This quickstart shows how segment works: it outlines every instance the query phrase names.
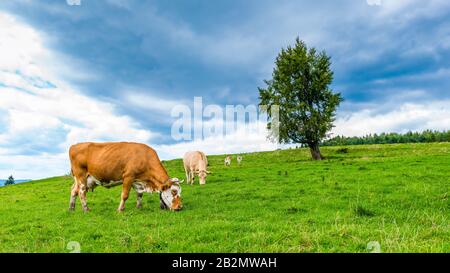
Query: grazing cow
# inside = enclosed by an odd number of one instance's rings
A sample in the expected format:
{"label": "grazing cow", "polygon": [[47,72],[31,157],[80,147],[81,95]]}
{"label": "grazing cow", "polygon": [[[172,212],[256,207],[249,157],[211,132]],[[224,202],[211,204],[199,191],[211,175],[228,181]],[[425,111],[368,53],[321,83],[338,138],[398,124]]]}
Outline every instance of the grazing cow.
{"label": "grazing cow", "polygon": [[125,207],[125,203],[128,198],[130,189],[133,187],[137,194],[137,207],[142,208],[142,196],[144,192],[160,192],[160,205],[161,209],[168,209],[177,211],[182,208],[181,199],[181,192],[180,181],[176,178],[169,177],[156,152],[151,148],[145,144],[122,142],[96,143],[87,142],[89,143],[81,143],[71,146],[69,152],[71,167],[71,171],[74,179],[74,183],[72,187],[69,210],[74,210],[75,206],[76,196],[79,196],[84,211],[89,211],[86,199],[86,194],[89,189],[93,190],[96,186],[100,185],[108,188],[122,184],[121,201],[117,211],[123,211]]}
{"label": "grazing cow", "polygon": [[231,158],[232,160],[231,156],[227,156],[224,161],[225,166],[230,166],[231,162]]}
{"label": "grazing cow", "polygon": [[243,158],[241,157],[243,156],[237,156],[237,163],[240,165]]}
{"label": "grazing cow", "polygon": [[192,151],[185,153],[183,158],[183,162],[187,180],[189,184],[193,185],[195,177],[195,174],[197,174],[199,178],[199,184],[203,186],[206,182],[206,176],[211,173],[207,169],[208,163],[206,155],[200,151]]}

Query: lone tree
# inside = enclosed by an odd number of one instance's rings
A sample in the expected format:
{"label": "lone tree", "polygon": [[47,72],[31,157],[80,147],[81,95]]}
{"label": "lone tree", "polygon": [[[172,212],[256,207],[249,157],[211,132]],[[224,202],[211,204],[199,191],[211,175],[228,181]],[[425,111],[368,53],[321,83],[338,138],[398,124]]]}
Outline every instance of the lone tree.
{"label": "lone tree", "polygon": [[11,174],[7,180],[6,180],[4,185],[7,186],[7,185],[11,185],[15,184],[15,181],[12,175]]}
{"label": "lone tree", "polygon": [[340,93],[333,92],[329,87],[333,79],[333,73],[330,68],[331,64],[330,58],[324,51],[319,52],[314,48],[308,49],[305,43],[297,38],[294,47],[288,46],[287,50],[283,48],[277,57],[272,75],[273,80],[265,80],[266,88],[259,88],[260,98],[260,105],[274,106],[279,105],[278,119],[280,124],[273,125],[273,114],[268,110],[268,129],[272,131],[277,130],[277,139],[271,138],[281,143],[299,143],[309,146],[313,160],[322,160],[323,158],[320,152],[319,145],[333,127],[336,109],[343,99]]}

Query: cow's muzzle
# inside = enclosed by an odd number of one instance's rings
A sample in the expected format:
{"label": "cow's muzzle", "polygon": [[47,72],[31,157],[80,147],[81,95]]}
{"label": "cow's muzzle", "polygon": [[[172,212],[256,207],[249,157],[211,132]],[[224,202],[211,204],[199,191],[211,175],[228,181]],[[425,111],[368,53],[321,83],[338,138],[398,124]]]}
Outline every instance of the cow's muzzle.
{"label": "cow's muzzle", "polygon": [[163,197],[162,193],[160,193],[160,208],[163,209],[168,209],[172,211],[179,211],[182,209],[181,198],[179,197],[177,197],[172,200],[172,204],[169,204],[169,200]]}
{"label": "cow's muzzle", "polygon": [[178,206],[177,208],[170,209],[174,211],[178,211],[182,210],[183,207],[182,206]]}

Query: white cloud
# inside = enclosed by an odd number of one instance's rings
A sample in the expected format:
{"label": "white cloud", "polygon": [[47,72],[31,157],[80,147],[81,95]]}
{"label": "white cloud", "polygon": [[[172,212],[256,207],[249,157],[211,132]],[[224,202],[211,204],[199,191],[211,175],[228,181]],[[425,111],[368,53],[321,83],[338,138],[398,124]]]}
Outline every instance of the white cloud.
{"label": "white cloud", "polygon": [[121,8],[128,9],[128,10],[131,9],[130,4],[130,2],[126,0],[106,0],[106,2],[107,2],[111,5]]}
{"label": "white cloud", "polygon": [[[109,103],[90,98],[82,94],[60,79],[58,73],[54,74],[54,68],[48,68],[55,66],[71,74],[77,74],[79,71],[70,72],[73,68],[64,63],[48,60],[58,60],[61,56],[46,49],[44,45],[44,36],[32,28],[18,21],[14,17],[0,12],[0,113],[7,116],[1,118],[0,149],[0,177],[5,177],[11,174],[18,178],[36,178],[62,174],[67,172],[68,166],[66,151],[71,144],[83,141],[122,140],[145,142],[149,141],[153,134],[146,130],[140,128],[139,124],[127,116],[115,114],[115,106]],[[27,148],[32,150],[33,144],[33,138],[37,139],[35,145],[39,146],[41,153],[27,156]],[[59,152],[55,154],[46,154],[45,150],[55,150],[55,146]],[[56,138],[65,140],[55,144]],[[19,156],[16,151],[21,151]]]}
{"label": "white cloud", "polygon": [[1,148],[0,151],[0,176],[4,179],[3,177],[8,177],[9,175],[13,175],[15,179],[36,179],[64,175],[70,173],[70,167],[67,154],[63,153],[57,154],[43,154],[39,156],[31,155],[30,156],[24,155],[19,155],[13,156],[7,155],[3,155]]}
{"label": "white cloud", "polygon": [[[380,10],[380,16],[388,16],[396,14],[402,14],[402,19],[413,19],[419,16],[435,16],[444,12],[449,5],[448,0],[431,0],[427,1],[417,0],[379,0],[381,9]],[[374,1],[379,1],[377,0],[371,0]]]}
{"label": "white cloud", "polygon": [[170,114],[172,108],[178,105],[182,104],[186,104],[186,102],[181,100],[175,100],[159,97],[152,95],[148,92],[136,91],[123,91],[126,92],[125,99],[130,105],[149,110],[154,111],[165,114]]}
{"label": "white cloud", "polygon": [[381,4],[381,0],[366,0],[367,4],[371,6],[380,6]]}
{"label": "white cloud", "polygon": [[369,134],[388,132],[393,132],[404,133],[408,131],[422,131],[427,129],[442,130],[450,130],[450,100],[442,101],[435,101],[424,104],[412,103],[407,103],[401,104],[394,110],[384,113],[377,113],[377,109],[368,109],[357,112],[338,118],[335,124],[336,126],[332,131],[333,135],[358,136],[363,136]]}

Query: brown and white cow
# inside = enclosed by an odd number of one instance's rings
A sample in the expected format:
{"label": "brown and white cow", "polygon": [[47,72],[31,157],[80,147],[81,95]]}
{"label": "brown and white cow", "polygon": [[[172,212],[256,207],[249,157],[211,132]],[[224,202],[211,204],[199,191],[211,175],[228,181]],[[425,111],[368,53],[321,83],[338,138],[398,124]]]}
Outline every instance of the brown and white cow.
{"label": "brown and white cow", "polygon": [[195,175],[197,174],[199,178],[199,184],[203,186],[206,182],[206,176],[211,173],[207,169],[208,162],[206,156],[203,152],[199,151],[191,151],[184,154],[183,162],[187,180],[187,184],[188,183],[192,185],[194,183]]}
{"label": "brown and white cow", "polygon": [[121,201],[117,211],[123,211],[131,188],[134,188],[137,194],[137,207],[142,208],[142,197],[144,192],[160,192],[160,205],[161,209],[179,210],[182,208],[180,183],[178,179],[169,177],[156,152],[148,146],[144,144],[123,142],[118,142],[96,143],[88,142],[86,143],[81,143],[71,146],[69,152],[72,174],[74,179],[74,183],[72,187],[69,210],[74,210],[75,206],[76,196],[79,196],[84,212],[89,210],[86,199],[86,194],[89,189],[93,190],[96,186],[100,185],[108,188],[119,185],[122,185]]}

